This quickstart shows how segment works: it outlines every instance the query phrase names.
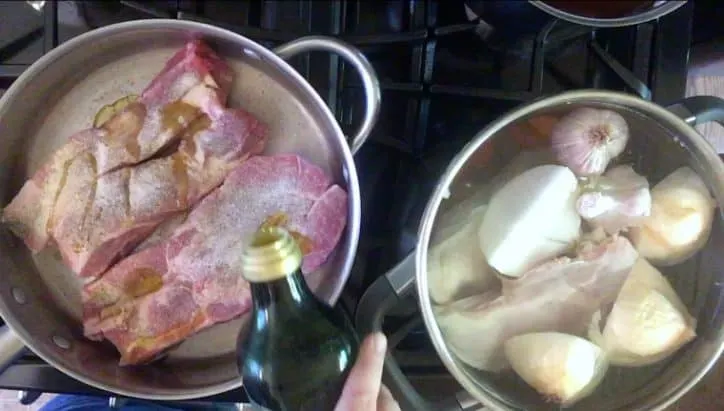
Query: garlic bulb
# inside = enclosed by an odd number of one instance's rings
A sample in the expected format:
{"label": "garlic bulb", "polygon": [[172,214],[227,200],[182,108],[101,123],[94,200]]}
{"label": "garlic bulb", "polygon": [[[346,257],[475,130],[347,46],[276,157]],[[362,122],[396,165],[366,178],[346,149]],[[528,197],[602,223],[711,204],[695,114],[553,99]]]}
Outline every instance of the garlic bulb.
{"label": "garlic bulb", "polygon": [[568,168],[557,165],[543,165],[527,170],[511,180],[493,195],[480,227],[479,234],[480,246],[490,265],[503,274],[515,277],[519,276],[539,263],[559,255],[573,245],[580,235],[580,218],[575,208],[578,186],[577,178]]}
{"label": "garlic bulb", "polygon": [[689,258],[706,244],[711,230],[716,204],[704,182],[693,170],[687,167],[680,167],[651,189],[652,203],[651,214],[641,227],[631,230],[631,239],[642,256],[646,258],[653,264],[660,266],[667,266],[677,264]]}
{"label": "garlic bulb", "polygon": [[457,231],[429,248],[427,272],[430,296],[433,302],[437,304],[445,304],[457,299],[480,293],[499,282],[493,270],[488,264],[480,248],[477,238],[477,231],[487,206],[480,206],[468,214],[466,222],[458,227]]}
{"label": "garlic bulb", "polygon": [[696,320],[692,317],[665,277],[654,267],[643,258],[639,258],[633,268],[609,314],[602,332],[600,330],[601,312],[595,313],[589,332],[589,338],[598,344],[607,352],[611,364],[622,366],[641,366],[655,363],[672,354],[695,337]]}
{"label": "garlic bulb", "polygon": [[577,211],[582,218],[587,221],[594,227],[601,227],[611,235],[627,228],[641,225],[650,214],[651,210],[651,197],[647,178],[637,174],[631,166],[617,166],[608,171],[601,177],[592,182],[592,185],[583,192],[576,202]]}
{"label": "garlic bulb", "polygon": [[614,111],[584,107],[574,110],[562,117],[552,130],[552,147],[559,162],[570,168],[576,175],[583,176],[599,175],[603,173],[611,160],[623,152],[628,141],[629,135],[628,125],[623,117]]}
{"label": "garlic bulb", "polygon": [[608,365],[604,351],[592,343],[580,337],[556,332],[545,332],[520,335],[507,340],[505,344],[505,354],[514,371],[527,383],[548,399],[564,406],[568,406],[588,395],[599,385],[605,375]]}

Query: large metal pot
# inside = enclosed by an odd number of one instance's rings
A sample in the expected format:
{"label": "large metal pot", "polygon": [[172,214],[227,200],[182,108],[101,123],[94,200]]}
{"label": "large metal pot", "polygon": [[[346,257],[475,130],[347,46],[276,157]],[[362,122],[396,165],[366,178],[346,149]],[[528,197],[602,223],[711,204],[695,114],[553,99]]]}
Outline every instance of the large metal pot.
{"label": "large metal pot", "polygon": [[[18,78],[0,100],[0,204],[5,205],[43,160],[73,133],[89,126],[94,114],[101,106],[130,93],[136,93],[162,68],[165,61],[193,35],[201,37],[229,62],[237,75],[229,98],[230,106],[242,106],[270,126],[267,153],[291,152],[300,154],[326,170],[349,193],[348,224],[336,252],[322,269],[307,278],[316,294],[328,303],[336,302],[348,277],[356,252],[360,227],[360,193],[353,155],[366,140],[377,118],[380,101],[378,80],[372,66],[358,50],[338,40],[319,36],[299,39],[270,50],[245,37],[223,29],[194,22],[171,20],[140,20],[104,27],[72,39],[41,58]],[[5,365],[26,346],[47,362],[67,374],[89,385],[121,395],[160,400],[190,399],[212,395],[240,387],[242,383],[236,364],[236,336],[244,319],[216,326],[187,340],[160,362],[141,367],[118,367],[118,355],[112,347],[84,339],[80,318],[80,289],[76,278],[53,256],[33,256],[5,227],[0,232],[0,258],[2,269],[0,284],[0,313],[8,326],[0,328],[0,365]],[[359,73],[365,94],[366,110],[350,147],[333,115],[313,88],[285,60],[307,51],[324,51],[337,54]]]}
{"label": "large metal pot", "polygon": [[[659,18],[674,11],[685,4],[687,0],[680,0],[652,1],[650,5],[628,15],[617,17],[606,18],[587,16],[571,11],[567,11],[550,4],[546,1],[536,0],[530,0],[529,2],[536,7],[560,19],[587,26],[596,27],[621,27],[635,25]],[[585,6],[586,3],[596,7],[608,7],[607,3],[614,6],[627,3],[625,1],[617,2],[608,2],[603,1],[597,2],[589,1],[589,2],[566,2],[577,7]]]}
{"label": "large metal pot", "polygon": [[[535,101],[510,112],[480,131],[450,163],[429,200],[420,224],[416,250],[369,288],[360,301],[356,315],[357,328],[362,332],[380,329],[385,316],[397,302],[415,292],[427,331],[438,354],[447,369],[465,390],[447,401],[433,404],[422,398],[409,383],[392,357],[388,356],[385,367],[385,381],[408,409],[459,410],[471,406],[494,410],[557,410],[558,406],[545,402],[519,380],[500,377],[468,367],[451,351],[437,322],[430,295],[428,272],[428,250],[449,210],[484,204],[496,187],[487,181],[475,181],[481,175],[498,175],[496,161],[503,166],[518,154],[515,143],[506,145],[513,127],[539,115],[559,115],[578,106],[597,106],[615,110],[624,116],[636,138],[632,137],[634,160],[656,182],[680,165],[688,164],[703,178],[719,205],[709,241],[698,257],[662,271],[672,283],[692,314],[698,318],[697,338],[668,361],[626,373],[609,370],[609,376],[593,395],[574,405],[570,410],[604,411],[664,410],[694,386],[715,363],[724,349],[724,330],[721,326],[724,276],[724,256],[721,251],[724,244],[724,165],[714,148],[691,126],[710,121],[724,121],[724,100],[705,96],[689,98],[667,109],[635,96],[610,91],[582,90],[569,92]],[[491,144],[495,147],[509,147],[491,156],[476,155]],[[465,190],[472,186],[472,194],[465,194]]]}

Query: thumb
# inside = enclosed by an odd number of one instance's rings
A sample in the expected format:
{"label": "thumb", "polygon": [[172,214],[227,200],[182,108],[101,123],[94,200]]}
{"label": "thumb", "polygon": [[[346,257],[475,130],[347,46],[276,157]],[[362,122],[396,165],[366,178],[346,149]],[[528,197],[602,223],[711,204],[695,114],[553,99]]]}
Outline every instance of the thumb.
{"label": "thumb", "polygon": [[380,388],[387,343],[386,337],[381,333],[374,333],[367,336],[362,344],[355,364],[350,372],[335,410],[354,411],[366,411],[376,409],[377,400]]}

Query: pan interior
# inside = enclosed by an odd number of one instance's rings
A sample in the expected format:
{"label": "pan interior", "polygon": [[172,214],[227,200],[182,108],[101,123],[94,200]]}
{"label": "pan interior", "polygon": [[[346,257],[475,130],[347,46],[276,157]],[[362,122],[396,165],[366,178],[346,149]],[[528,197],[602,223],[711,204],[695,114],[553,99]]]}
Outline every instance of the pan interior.
{"label": "pan interior", "polygon": [[[552,127],[562,115],[579,106],[603,108],[616,111],[626,119],[630,129],[630,138],[626,151],[612,164],[627,164],[646,177],[652,186],[680,166],[689,166],[698,173],[707,184],[718,203],[722,204],[721,182],[716,180],[702,160],[688,144],[688,138],[662,126],[662,121],[651,114],[608,101],[589,100],[578,102],[570,101],[538,110],[526,116],[520,117],[488,137],[464,162],[452,181],[447,197],[442,199],[431,230],[428,252],[465,226],[472,211],[480,206],[487,205],[494,193],[513,177],[537,165],[558,164],[547,145],[531,148],[544,136],[549,136]],[[566,410],[648,410],[653,399],[662,400],[672,395],[690,382],[717,357],[721,347],[720,309],[712,300],[718,301],[721,280],[724,273],[724,261],[720,251],[724,240],[724,226],[720,208],[716,210],[710,238],[703,250],[693,257],[675,266],[658,268],[671,283],[691,314],[698,319],[697,338],[670,357],[653,365],[636,368],[611,367],[602,383],[593,394]],[[443,359],[449,359],[448,368],[461,380],[465,380],[467,388],[496,409],[517,410],[557,410],[561,408],[539,395],[511,371],[489,372],[473,368],[460,360],[438,325],[436,316],[425,312],[428,329],[442,337],[442,344],[435,346]],[[433,314],[446,307],[430,300],[429,292],[423,297],[430,301]],[[432,287],[430,263],[428,258],[427,286]],[[478,227],[475,226],[474,247],[478,247]],[[474,339],[485,339],[487,335],[470,335]]]}
{"label": "pan interior", "polygon": [[[162,359],[150,365],[118,368],[118,354],[110,344],[91,342],[82,337],[79,279],[61,264],[57,251],[46,250],[34,256],[4,226],[0,230],[0,257],[4,268],[0,297],[10,323],[22,324],[15,330],[44,358],[53,360],[60,368],[79,379],[118,393],[151,398],[190,398],[213,394],[242,385],[236,367],[236,337],[246,318],[214,326],[186,340]],[[0,204],[7,204],[40,165],[75,132],[88,127],[100,107],[128,94],[138,94],[162,68],[167,59],[189,39],[189,32],[182,27],[159,24],[89,36],[64,53],[56,53],[56,59],[45,68],[38,70],[5,95],[0,108],[0,127],[4,149],[0,151]],[[228,106],[245,108],[269,126],[269,143],[265,153],[297,153],[321,167],[343,187],[348,187],[337,127],[327,120],[318,104],[281,68],[270,62],[258,45],[234,35],[212,28],[200,29],[200,34],[233,68],[236,75]],[[322,269],[308,277],[312,289],[323,299],[330,301],[340,286],[340,271],[352,240],[348,230],[338,245],[339,250]],[[22,294],[24,299],[12,298]]]}

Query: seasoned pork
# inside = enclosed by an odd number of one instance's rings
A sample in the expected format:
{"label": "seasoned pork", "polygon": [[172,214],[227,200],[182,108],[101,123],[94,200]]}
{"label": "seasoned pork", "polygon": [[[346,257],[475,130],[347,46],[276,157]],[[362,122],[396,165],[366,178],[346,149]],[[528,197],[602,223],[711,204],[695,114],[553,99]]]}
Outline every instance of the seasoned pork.
{"label": "seasoned pork", "polygon": [[121,364],[138,364],[153,358],[164,350],[200,330],[243,314],[250,309],[250,293],[239,269],[239,258],[246,243],[262,224],[283,225],[298,239],[305,255],[302,268],[304,273],[309,273],[323,264],[338,242],[346,223],[347,213],[347,194],[342,188],[333,184],[321,169],[295,155],[254,156],[232,171],[221,186],[202,200],[168,239],[125,258],[97,280],[87,285],[83,291],[84,317],[84,332],[89,338],[110,340],[121,353]]}
{"label": "seasoned pork", "polygon": [[224,104],[232,81],[232,73],[229,66],[200,41],[192,41],[172,57],[160,73],[143,92],[137,101],[130,104],[100,127],[81,131],[70,138],[24,185],[19,193],[3,211],[0,221],[10,224],[11,228],[21,237],[29,248],[35,252],[39,251],[47,245],[52,227],[51,218],[55,208],[55,204],[66,184],[85,177],[74,175],[72,166],[83,163],[97,175],[108,173],[127,165],[136,164],[149,158],[175,141],[192,122],[205,114],[208,108]]}
{"label": "seasoned pork", "polygon": [[[266,127],[244,110],[223,108],[221,99],[225,98],[224,91],[205,85],[200,90],[190,91],[187,95],[194,95],[201,114],[177,134],[181,141],[177,149],[170,155],[106,172],[98,168],[104,164],[98,151],[88,150],[66,154],[79,145],[71,142],[55,154],[64,160],[63,167],[57,171],[61,176],[51,175],[51,179],[58,181],[53,190],[43,191],[31,180],[6,210],[3,217],[17,226],[25,227],[27,203],[39,196],[40,202],[47,205],[42,214],[45,224],[37,224],[38,231],[45,225],[45,233],[31,232],[30,239],[49,235],[55,242],[67,266],[82,277],[97,277],[120,257],[128,253],[149,235],[165,220],[191,207],[212,189],[218,186],[232,169],[249,156],[262,152],[266,138]],[[206,62],[198,57],[188,61],[185,54],[176,54],[163,73],[153,81],[144,94],[146,101],[166,101],[170,95],[166,88],[180,87],[171,82],[173,72],[179,71],[181,77],[189,76],[186,65],[178,66],[180,60],[198,72],[203,72],[203,64],[210,65],[215,61]],[[98,132],[80,132],[79,137],[87,139],[91,148]],[[109,121],[112,125],[127,118],[134,107]],[[157,134],[160,140],[167,139],[171,132],[167,129]],[[150,147],[158,142],[149,138]],[[116,128],[127,130],[122,124]],[[145,137],[142,129],[139,138]]]}
{"label": "seasoned pork", "polygon": [[178,150],[168,157],[160,158],[98,176],[94,173],[93,160],[89,155],[78,156],[69,163],[68,171],[74,178],[67,181],[59,194],[50,219],[50,232],[67,266],[82,277],[94,277],[103,273],[117,258],[127,254],[167,219],[193,206],[205,195],[220,184],[232,169],[251,155],[261,153],[266,141],[266,127],[242,109],[228,109],[217,106],[208,108],[209,114],[197,119],[183,134],[183,138]]}

